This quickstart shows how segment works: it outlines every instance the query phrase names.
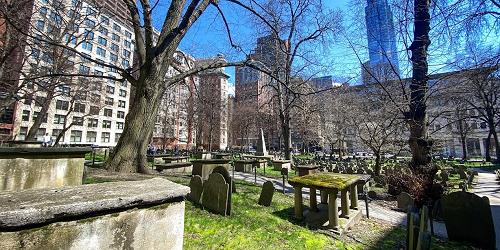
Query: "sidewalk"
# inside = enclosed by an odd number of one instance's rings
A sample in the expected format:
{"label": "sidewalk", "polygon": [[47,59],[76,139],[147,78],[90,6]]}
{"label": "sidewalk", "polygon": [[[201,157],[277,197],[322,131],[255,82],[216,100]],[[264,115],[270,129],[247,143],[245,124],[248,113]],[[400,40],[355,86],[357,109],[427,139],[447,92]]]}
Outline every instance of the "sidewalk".
{"label": "sidewalk", "polygon": [[472,191],[476,194],[482,197],[485,196],[489,198],[496,235],[496,248],[500,250],[500,182],[496,180],[496,176],[494,173],[478,169],[478,179],[477,177],[478,183],[474,187]]}
{"label": "sidewalk", "polygon": [[[369,206],[369,213],[370,217],[378,219],[397,225],[406,225],[406,213],[392,210],[371,203]],[[282,180],[257,175],[256,183],[261,186],[262,186],[264,182],[269,181],[273,182],[275,189],[279,191],[283,190]],[[235,171],[234,174],[234,179],[241,180],[247,182],[254,183],[255,179],[253,173],[244,173]],[[444,223],[434,222],[434,231],[435,235],[442,237],[447,238],[446,229]],[[292,186],[285,182],[285,191],[288,196],[293,196],[293,190]],[[366,208],[364,200],[360,200],[358,204],[364,215],[366,216]],[[309,190],[304,188],[303,193],[304,198],[309,198]],[[320,200],[319,194],[317,200]],[[233,173],[230,172],[231,176]],[[340,199],[338,202],[340,203]]]}

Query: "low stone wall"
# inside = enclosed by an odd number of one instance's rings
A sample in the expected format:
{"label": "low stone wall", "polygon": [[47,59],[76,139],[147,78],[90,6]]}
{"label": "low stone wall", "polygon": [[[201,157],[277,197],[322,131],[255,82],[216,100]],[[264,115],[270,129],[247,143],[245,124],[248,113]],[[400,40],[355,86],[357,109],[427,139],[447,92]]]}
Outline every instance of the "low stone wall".
{"label": "low stone wall", "polygon": [[0,148],[0,192],[19,190],[81,185],[83,177],[84,171],[85,154],[91,151],[90,148]]}
{"label": "low stone wall", "polygon": [[115,182],[54,189],[24,190],[16,192],[6,192],[0,193],[0,249],[182,249],[183,240],[185,203],[184,199],[190,188],[159,178],[141,181]]}

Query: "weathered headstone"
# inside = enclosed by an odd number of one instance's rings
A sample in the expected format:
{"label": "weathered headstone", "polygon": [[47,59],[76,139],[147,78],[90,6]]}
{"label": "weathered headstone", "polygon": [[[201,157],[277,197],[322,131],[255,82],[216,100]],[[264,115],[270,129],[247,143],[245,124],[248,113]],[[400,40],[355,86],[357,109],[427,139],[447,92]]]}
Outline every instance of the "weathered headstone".
{"label": "weathered headstone", "polygon": [[488,197],[480,197],[476,194],[460,191],[445,195],[442,199],[442,214],[447,231],[448,236],[450,240],[468,242],[477,247],[487,249],[495,249],[495,231]]}
{"label": "weathered headstone", "polygon": [[203,191],[203,181],[200,175],[194,175],[191,179],[189,185],[191,191],[190,192],[187,197],[188,197],[188,199],[198,204],[201,204],[201,200]]}
{"label": "weathered headstone", "polygon": [[413,206],[414,204],[414,200],[409,194],[405,192],[401,192],[397,197],[397,204],[398,208],[404,211],[407,211],[408,206]]}
{"label": "weathered headstone", "polygon": [[203,207],[212,212],[217,213],[223,215],[228,215],[228,201],[230,193],[229,185],[221,174],[217,173],[212,173],[204,184],[203,189],[202,201]]}
{"label": "weathered headstone", "polygon": [[268,181],[264,183],[262,189],[259,199],[258,204],[264,206],[270,206],[271,204],[275,189],[275,188],[272,182],[270,181]]}
{"label": "weathered headstone", "polygon": [[228,210],[227,214],[229,215],[231,214],[232,204],[232,193],[236,193],[236,187],[229,173],[226,168],[222,167],[223,166],[219,166],[215,168],[214,168],[212,173],[218,173],[222,175],[227,183],[231,186],[230,187],[231,192],[229,193],[228,202]]}
{"label": "weathered headstone", "polygon": [[260,130],[260,134],[258,138],[257,149],[255,155],[258,156],[266,156],[268,155],[266,147],[265,142],[264,134],[262,128]]}

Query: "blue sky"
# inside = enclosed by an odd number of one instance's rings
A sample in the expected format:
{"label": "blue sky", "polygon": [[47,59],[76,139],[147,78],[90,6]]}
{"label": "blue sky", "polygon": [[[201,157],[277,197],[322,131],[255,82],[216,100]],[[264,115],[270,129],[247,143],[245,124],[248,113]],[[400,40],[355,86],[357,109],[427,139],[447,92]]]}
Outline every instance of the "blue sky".
{"label": "blue sky", "polygon": [[[226,30],[221,18],[215,7],[210,6],[190,30],[180,45],[180,49],[192,55],[196,58],[203,58],[212,57],[220,53],[225,55],[228,60],[237,61],[245,58],[245,53],[249,53],[255,45],[259,32],[251,23],[250,14],[235,5],[220,0],[220,5],[228,21],[234,41],[243,48],[244,54],[231,48]],[[342,13],[345,31],[338,35],[328,48],[321,55],[332,62],[331,66],[319,75],[332,75],[341,81],[349,78],[351,83],[359,82],[360,66],[360,61],[365,62],[368,56],[366,34],[364,23],[364,0],[324,0],[326,7],[332,9],[339,9]],[[450,49],[440,48],[430,50],[430,73],[443,71],[442,63],[450,58]],[[161,0],[155,13],[154,22],[156,28],[160,29],[169,4],[169,0]],[[397,37],[401,72],[410,73],[409,61],[401,42],[401,36]],[[490,34],[490,37],[486,38],[487,43],[494,44],[493,49],[498,50],[497,34]],[[227,68],[226,71],[230,76],[229,83],[234,86],[234,68]],[[459,49],[453,48],[453,53],[461,53]],[[355,48],[351,48],[346,38],[348,38]],[[431,46],[439,46],[434,40]],[[482,43],[476,46],[482,47]]]}

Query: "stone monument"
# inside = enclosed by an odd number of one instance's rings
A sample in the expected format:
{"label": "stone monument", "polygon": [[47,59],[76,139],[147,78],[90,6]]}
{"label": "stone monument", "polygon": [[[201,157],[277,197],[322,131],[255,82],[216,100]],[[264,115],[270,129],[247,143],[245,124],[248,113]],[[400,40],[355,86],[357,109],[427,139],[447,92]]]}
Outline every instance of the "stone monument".
{"label": "stone monument", "polygon": [[262,128],[260,130],[260,134],[258,138],[257,149],[255,155],[258,156],[266,156],[268,155],[266,147],[265,142],[264,134]]}

